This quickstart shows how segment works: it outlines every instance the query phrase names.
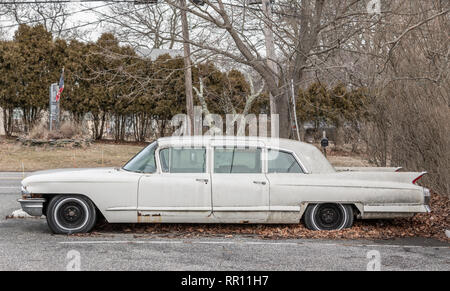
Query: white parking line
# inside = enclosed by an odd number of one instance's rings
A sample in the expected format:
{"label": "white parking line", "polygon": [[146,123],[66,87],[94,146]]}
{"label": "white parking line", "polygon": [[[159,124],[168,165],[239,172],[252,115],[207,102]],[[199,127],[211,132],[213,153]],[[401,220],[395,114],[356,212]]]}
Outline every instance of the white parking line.
{"label": "white parking line", "polygon": [[282,242],[261,242],[239,241],[181,241],[177,240],[173,241],[164,241],[160,240],[150,241],[134,241],[130,240],[118,241],[110,240],[112,241],[69,241],[57,242],[60,244],[69,244],[73,245],[80,244],[80,245],[85,244],[201,244],[234,245],[274,245],[297,246],[319,245],[326,246],[334,246],[343,247],[341,246],[352,247],[381,248],[385,247],[396,248],[423,248],[446,249],[450,249],[450,247],[436,246],[425,246],[403,245],[390,245],[362,244],[352,244],[315,243],[307,242],[309,243]]}
{"label": "white parking line", "polygon": [[111,240],[113,241],[73,241],[57,242],[60,244],[182,244],[186,242],[182,241],[117,241]]}
{"label": "white parking line", "polygon": [[222,245],[226,244],[231,245],[231,244],[238,245],[302,245],[298,243],[283,243],[279,242],[275,243],[255,242],[245,242],[223,241],[163,241],[157,240],[159,241],[71,241],[59,242],[59,244],[213,244]]}

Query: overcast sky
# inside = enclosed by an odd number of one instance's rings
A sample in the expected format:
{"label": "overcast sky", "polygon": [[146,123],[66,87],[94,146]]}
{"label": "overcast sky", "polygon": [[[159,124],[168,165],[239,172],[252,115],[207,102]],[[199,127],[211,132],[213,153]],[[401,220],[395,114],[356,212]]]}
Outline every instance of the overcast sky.
{"label": "overcast sky", "polygon": [[[67,11],[70,11],[70,15],[65,26],[68,29],[80,26],[79,31],[83,32],[81,36],[82,40],[95,40],[107,29],[103,23],[98,23],[100,18],[98,14],[94,12],[95,10],[106,14],[109,10],[109,7],[115,4],[103,2],[97,2],[93,3],[67,3]],[[11,39],[14,33],[17,29],[17,23],[9,17],[5,16],[0,16],[0,25],[4,34],[2,38]],[[35,22],[29,24],[31,25],[36,24]],[[97,22],[97,23],[91,24],[88,23]],[[91,8],[93,11],[89,11]],[[4,0],[7,1],[11,0]]]}

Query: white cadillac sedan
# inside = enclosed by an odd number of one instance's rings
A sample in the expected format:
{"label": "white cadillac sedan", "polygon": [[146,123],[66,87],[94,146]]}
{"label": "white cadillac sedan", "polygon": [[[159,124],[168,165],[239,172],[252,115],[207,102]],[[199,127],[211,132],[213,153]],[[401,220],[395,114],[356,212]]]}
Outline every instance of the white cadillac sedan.
{"label": "white cadillac sedan", "polygon": [[50,229],[55,233],[68,234],[89,232],[95,224],[97,217],[101,215],[110,223],[259,223],[288,224],[304,222],[310,230],[336,230],[351,227],[355,218],[363,219],[380,218],[409,217],[416,213],[429,212],[428,204],[430,196],[429,190],[414,184],[424,173],[396,172],[397,168],[347,168],[339,170],[332,167],[319,150],[312,145],[291,140],[251,137],[217,137],[181,137],[161,138],[146,147],[121,168],[70,169],[35,172],[22,181],[22,197],[19,201],[24,211],[33,216],[45,215]]}

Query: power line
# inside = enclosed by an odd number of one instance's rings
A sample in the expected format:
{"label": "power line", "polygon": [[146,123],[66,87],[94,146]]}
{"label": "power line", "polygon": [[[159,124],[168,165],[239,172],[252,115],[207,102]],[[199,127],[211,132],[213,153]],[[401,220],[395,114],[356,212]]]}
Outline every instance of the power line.
{"label": "power line", "polygon": [[110,2],[110,4],[117,3],[126,3],[126,2],[130,3],[134,3],[136,1],[132,0],[115,0],[111,1],[97,0],[41,0],[31,1],[27,0],[29,1],[1,1],[0,4],[7,5],[11,5],[32,4],[54,4],[75,3],[80,3],[101,2]]}
{"label": "power line", "polygon": [[112,16],[105,17],[101,19],[91,22],[85,23],[75,26],[68,28],[63,29],[60,31],[66,31],[83,27],[95,24],[99,24],[109,19],[113,19],[119,16],[125,15],[131,13],[137,12],[144,9],[146,7],[141,7],[130,11],[128,11],[121,13],[116,14]]}
{"label": "power line", "polygon": [[[92,7],[80,10],[74,12],[66,13],[59,14],[52,17],[53,18],[57,18],[67,16],[71,16],[76,14],[81,13],[88,11],[93,11],[96,9],[112,5],[112,3],[109,3],[101,5],[94,7]],[[42,22],[42,20],[33,20],[29,21],[13,24],[5,26],[1,26],[1,28],[9,28],[16,27],[22,24],[29,24]]]}
{"label": "power line", "polygon": [[[136,0],[112,0],[108,1],[98,0],[37,0],[33,1],[27,0],[25,1],[0,1],[0,5],[20,5],[29,4],[27,5],[36,4],[56,4],[79,3],[107,2],[107,4],[102,5],[95,7],[85,9],[71,13],[66,13],[54,16],[55,17],[59,17],[68,16],[79,13],[89,11],[94,11],[94,9],[112,5],[116,3],[136,3]],[[61,31],[66,31],[68,30],[86,26],[93,24],[97,24],[109,19],[113,19],[117,16],[124,15],[135,12],[139,11],[146,8],[144,5],[143,7],[120,14],[95,21],[83,24],[66,29],[62,29]],[[230,3],[224,3],[225,6],[240,8],[256,11],[262,11],[262,9],[253,7],[250,5],[241,5]],[[16,27],[21,24],[25,24],[36,23],[41,22],[41,20],[35,20],[22,23],[3,26],[0,28],[7,28]],[[282,12],[277,11],[273,11],[274,14],[290,16]],[[154,5],[158,3],[147,3]]]}
{"label": "power line", "polygon": [[[105,0],[107,1],[101,0],[37,0],[33,1],[27,0],[25,1],[0,1],[0,5],[16,5],[29,4],[27,5],[34,4],[53,4],[76,3],[82,3],[103,2],[108,2],[109,4],[120,3],[136,3],[136,0]],[[259,8],[251,7],[254,5],[245,5],[247,4],[242,5],[230,3],[222,3],[226,6],[246,9],[256,11],[263,11]],[[273,10],[274,15],[275,14],[294,17],[298,15],[291,15],[287,13]],[[289,6],[278,3],[275,5],[287,7]],[[147,4],[156,5],[161,3],[150,3],[143,3]]]}
{"label": "power line", "polygon": [[[110,16],[105,17],[101,19],[95,21],[84,23],[67,28],[61,29],[61,33],[63,31],[67,31],[72,30],[91,25],[99,24],[107,20],[116,18],[116,17],[125,15],[131,13],[137,12],[146,8],[147,7],[141,7],[133,10],[126,11],[122,13],[120,13]],[[104,6],[110,5],[113,3],[109,3],[101,6],[89,8],[84,10],[91,10]],[[3,28],[12,27],[20,25],[21,24],[15,24],[13,25],[1,27]],[[97,2],[104,2],[106,1],[101,1],[95,0]],[[32,21],[35,22],[40,22],[40,20],[36,20],[38,21]],[[89,0],[92,2],[94,2],[94,0]],[[79,14],[80,11],[75,12]],[[72,2],[74,1],[69,1]],[[66,14],[69,15],[71,14]]]}

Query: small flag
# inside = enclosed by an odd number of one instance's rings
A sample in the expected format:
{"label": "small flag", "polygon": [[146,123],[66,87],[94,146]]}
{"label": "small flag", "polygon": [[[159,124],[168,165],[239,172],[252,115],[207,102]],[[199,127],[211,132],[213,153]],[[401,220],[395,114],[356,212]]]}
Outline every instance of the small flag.
{"label": "small flag", "polygon": [[62,72],[60,78],[59,85],[59,89],[56,96],[56,102],[58,102],[64,89],[64,69],[63,67]]}

